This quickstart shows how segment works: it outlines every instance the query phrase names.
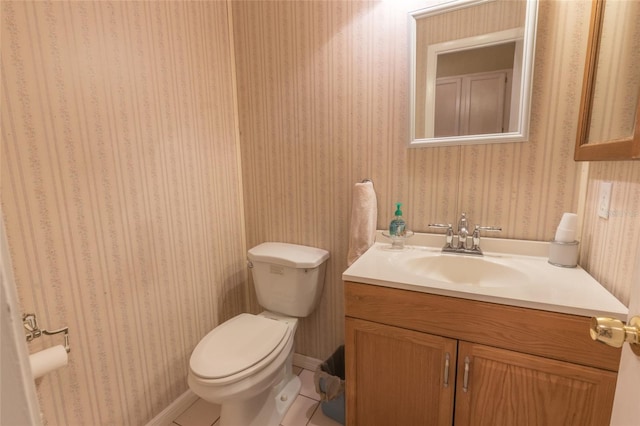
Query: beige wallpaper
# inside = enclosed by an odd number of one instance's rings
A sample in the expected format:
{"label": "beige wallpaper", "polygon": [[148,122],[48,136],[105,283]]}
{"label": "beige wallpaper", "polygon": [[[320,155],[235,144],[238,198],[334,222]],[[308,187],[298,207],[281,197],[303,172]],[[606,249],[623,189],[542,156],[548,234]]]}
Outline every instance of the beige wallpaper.
{"label": "beige wallpaper", "polygon": [[[594,162],[589,165],[588,196],[581,250],[581,265],[625,304],[629,305],[633,272],[635,265],[634,254],[638,252],[640,244],[640,161],[624,161],[622,162]],[[612,182],[612,193],[609,219],[604,219],[597,216],[599,187],[601,182]]]}
{"label": "beige wallpaper", "polygon": [[[59,425],[144,424],[186,390],[187,359],[198,340],[217,323],[243,309],[261,310],[246,282],[245,249],[268,239],[317,246],[331,251],[323,297],[316,312],[299,324],[296,351],[318,358],[327,357],[343,339],[343,300],[341,275],[346,265],[351,196],[355,181],[373,178],[379,201],[378,228],[386,228],[396,201],[404,202],[406,218],[414,231],[426,231],[428,222],[452,222],[465,210],[473,223],[502,225],[504,238],[551,239],[563,211],[577,211],[579,169],[572,159],[590,3],[545,0],[540,3],[530,141],[522,144],[408,149],[408,10],[424,2],[294,1],[257,1],[219,2],[2,2],[1,101],[2,105],[1,200],[23,310],[37,312],[44,327],[70,326],[72,350],[70,365],[36,383],[46,422]],[[584,264],[624,302],[629,257],[623,229],[638,240],[639,180],[637,163],[605,163],[592,166],[586,214],[595,208],[594,188],[599,180],[614,180],[613,217],[605,222],[587,216],[582,247]],[[53,339],[32,344],[31,350],[55,343]],[[234,96],[234,67],[237,74],[237,111]]]}
{"label": "beige wallpaper", "polygon": [[[201,337],[220,321],[243,310],[246,305],[246,274],[239,157],[235,126],[233,78],[226,3],[218,2],[1,2],[2,205],[22,310],[36,313],[42,328],[70,327],[70,365],[38,380],[36,384],[45,421],[52,425],[140,425],[146,423],[185,391],[189,355]],[[46,336],[28,345],[31,351],[61,343],[61,339]]]}
{"label": "beige wallpaper", "polygon": [[[254,2],[233,3],[244,185],[248,245],[271,239],[321,246],[332,253],[325,290],[319,309],[301,324],[296,347],[299,352],[321,358],[329,355],[343,337],[341,273],[345,270],[352,185],[363,178],[372,178],[378,195],[378,227],[384,230],[391,218],[393,202],[404,202],[404,214],[412,230],[427,231],[428,222],[455,222],[460,212],[466,211],[473,223],[503,226],[501,237],[541,240],[551,240],[562,213],[577,210],[579,169],[572,159],[589,14],[588,3],[544,1],[540,4],[530,141],[526,143],[434,148],[408,149],[408,5],[401,2]],[[254,299],[252,309],[258,310]]]}

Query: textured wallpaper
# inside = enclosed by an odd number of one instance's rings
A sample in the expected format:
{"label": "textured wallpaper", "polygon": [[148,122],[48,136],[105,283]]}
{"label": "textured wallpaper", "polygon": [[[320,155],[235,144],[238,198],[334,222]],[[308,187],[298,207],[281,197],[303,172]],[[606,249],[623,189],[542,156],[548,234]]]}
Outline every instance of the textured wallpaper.
{"label": "textured wallpaper", "polygon": [[[353,183],[371,177],[378,195],[378,229],[387,228],[394,202],[403,202],[406,221],[414,231],[427,231],[428,222],[456,222],[460,212],[467,212],[472,223],[503,226],[502,238],[550,240],[563,213],[577,210],[579,169],[572,159],[588,26],[589,2],[542,2],[540,6],[533,89],[530,141],[526,143],[407,149],[409,118],[408,22],[407,13],[417,2],[243,2],[233,4],[234,28],[248,246],[270,239],[316,245],[332,252],[324,294],[318,310],[300,324],[296,351],[320,358],[327,357],[343,337],[343,302],[341,274],[346,268],[349,216]],[[258,310],[254,299],[252,309]]]}
{"label": "textured wallpaper", "polygon": [[[587,193],[587,207],[585,213],[585,221],[581,244],[581,265],[623,303],[629,305],[635,261],[635,253],[640,253],[640,161],[624,161],[620,162],[594,162],[589,165],[589,175]],[[597,217],[599,188],[601,182],[613,182],[609,219]]]}
{"label": "textured wallpaper", "polygon": [[[232,67],[226,3],[218,2],[1,2],[2,207],[23,312],[35,312],[42,328],[70,327],[69,365],[36,381],[45,423],[53,425],[142,425],[185,392],[189,357],[197,342],[217,323],[245,309],[247,287],[238,147],[236,137]],[[61,338],[43,337],[28,345],[31,351],[62,343]]]}
{"label": "textured wallpaper", "polygon": [[[201,337],[216,324],[242,310],[261,311],[251,289],[247,290],[246,248],[268,240],[319,246],[331,252],[323,296],[317,310],[299,324],[296,352],[323,359],[343,340],[343,291],[341,275],[346,267],[352,188],[360,179],[372,178],[378,195],[378,228],[387,228],[395,201],[403,202],[406,219],[413,230],[426,231],[430,222],[453,222],[465,210],[473,223],[503,226],[502,238],[550,240],[563,212],[578,210],[579,166],[572,160],[589,15],[589,1],[542,1],[540,5],[529,143],[409,149],[408,10],[423,6],[425,1],[274,1],[222,2],[2,2],[1,100],[2,105],[1,200],[23,310],[37,312],[44,327],[70,326],[72,351],[69,366],[40,380],[37,384],[46,423],[63,425],[144,424],[185,391],[189,355]],[[586,267],[623,301],[628,291],[627,273],[633,251],[626,250],[624,229],[637,236],[640,182],[639,162],[593,164],[589,178],[582,255]],[[614,180],[612,207],[618,213],[608,221],[595,220],[593,213],[599,180]],[[49,338],[29,345],[32,351],[59,342]]]}

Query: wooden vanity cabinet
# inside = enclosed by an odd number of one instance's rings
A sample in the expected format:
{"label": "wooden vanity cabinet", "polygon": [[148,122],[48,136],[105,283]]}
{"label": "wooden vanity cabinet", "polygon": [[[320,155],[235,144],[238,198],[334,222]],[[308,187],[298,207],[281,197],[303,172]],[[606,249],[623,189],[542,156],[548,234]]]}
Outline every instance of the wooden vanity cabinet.
{"label": "wooden vanity cabinet", "polygon": [[620,351],[592,341],[588,335],[589,318],[369,285],[345,282],[346,421],[349,426],[402,425],[485,425],[489,426],[548,425],[609,425]]}

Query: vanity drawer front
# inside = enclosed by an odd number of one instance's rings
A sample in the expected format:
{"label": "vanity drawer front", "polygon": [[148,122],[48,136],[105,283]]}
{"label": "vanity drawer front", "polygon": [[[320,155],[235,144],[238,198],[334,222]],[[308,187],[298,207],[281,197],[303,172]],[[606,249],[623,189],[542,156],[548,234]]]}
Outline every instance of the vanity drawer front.
{"label": "vanity drawer front", "polygon": [[410,291],[345,281],[345,316],[352,317],[482,344],[613,371],[618,371],[621,350],[592,341],[589,335],[589,317],[557,313]]}

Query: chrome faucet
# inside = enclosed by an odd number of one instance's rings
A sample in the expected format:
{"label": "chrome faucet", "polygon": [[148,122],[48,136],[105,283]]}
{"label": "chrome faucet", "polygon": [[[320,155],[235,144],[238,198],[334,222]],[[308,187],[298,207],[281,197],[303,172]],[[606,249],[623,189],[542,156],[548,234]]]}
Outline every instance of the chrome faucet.
{"label": "chrome faucet", "polygon": [[470,225],[466,213],[462,213],[458,221],[457,230],[457,240],[455,246],[453,240],[455,235],[451,224],[429,224],[428,227],[439,228],[446,228],[446,242],[441,252],[450,253],[476,255],[483,255],[480,245],[480,231],[502,231],[501,227],[475,225],[470,239],[469,232]]}
{"label": "chrome faucet", "polygon": [[469,223],[465,213],[463,212],[459,218],[457,231],[458,233],[458,249],[468,249],[467,243],[469,235],[469,229],[468,231]]}

